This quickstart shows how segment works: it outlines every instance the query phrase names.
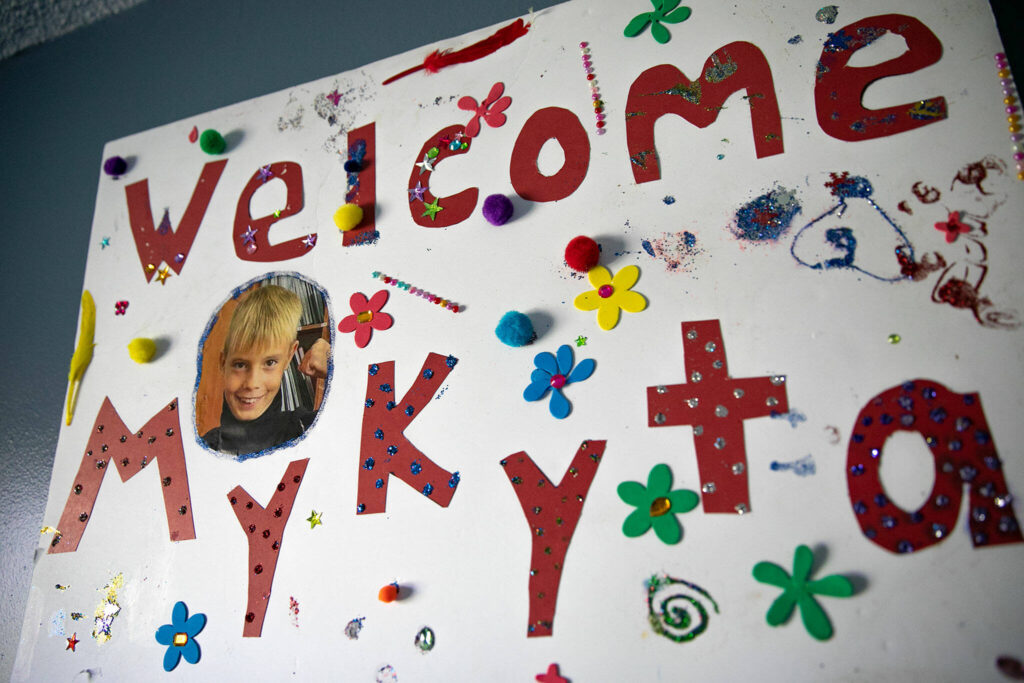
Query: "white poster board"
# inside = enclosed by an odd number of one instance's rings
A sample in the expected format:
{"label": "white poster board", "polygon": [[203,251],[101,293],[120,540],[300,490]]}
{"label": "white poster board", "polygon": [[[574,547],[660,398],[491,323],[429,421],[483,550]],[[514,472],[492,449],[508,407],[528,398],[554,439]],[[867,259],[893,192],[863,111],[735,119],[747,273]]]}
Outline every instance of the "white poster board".
{"label": "white poster board", "polygon": [[[1018,180],[995,56],[1001,49],[986,3],[915,2],[895,14],[885,2],[840,6],[837,18],[799,0],[782,8],[703,3],[628,37],[622,31],[650,7],[640,1],[571,3],[410,53],[111,142],[103,154],[129,160],[121,177],[100,176],[84,286],[96,303],[95,352],[79,388],[73,421],[61,430],[35,572],[14,680],[156,680],[163,676],[321,680],[558,680],[622,680],[737,679],[999,680],[998,657],[1022,658],[1019,575],[1024,553],[1011,495],[1024,489],[1020,335],[1023,186]],[[315,422],[287,444],[250,458],[215,454],[202,439],[200,371],[219,373],[214,317],[248,285],[282,273],[319,287],[329,315],[312,336],[332,344],[331,366]],[[800,580],[786,590],[798,606],[786,624],[771,628],[765,618],[784,590],[800,544],[814,553],[810,578],[847,577],[800,593]],[[564,261],[566,245],[579,234],[600,243],[600,265],[619,275],[639,266],[636,284],[575,272]],[[352,315],[351,295],[390,292],[365,347],[337,326]],[[461,51],[496,34],[471,60],[385,82],[437,50]],[[537,340],[521,348],[499,342],[495,326],[512,309],[530,317]],[[589,289],[591,306],[627,307],[610,331],[573,303]],[[510,197],[515,214],[501,226],[487,222],[480,207],[492,193]],[[346,238],[333,221],[346,197],[365,208],[362,222]],[[137,365],[125,349],[138,336],[157,340],[157,358]],[[828,616],[832,637],[817,639],[802,624],[817,603]],[[192,130],[223,133],[224,153],[206,155]],[[542,358],[566,345],[587,378]],[[206,623],[176,626],[171,612],[179,600]],[[670,467],[672,496],[647,478],[660,463]],[[156,642],[165,624],[182,636],[178,645]],[[413,644],[423,626],[432,629],[432,650]],[[377,594],[394,581],[399,599],[387,604]],[[620,296],[631,288],[643,296],[643,310]]]}

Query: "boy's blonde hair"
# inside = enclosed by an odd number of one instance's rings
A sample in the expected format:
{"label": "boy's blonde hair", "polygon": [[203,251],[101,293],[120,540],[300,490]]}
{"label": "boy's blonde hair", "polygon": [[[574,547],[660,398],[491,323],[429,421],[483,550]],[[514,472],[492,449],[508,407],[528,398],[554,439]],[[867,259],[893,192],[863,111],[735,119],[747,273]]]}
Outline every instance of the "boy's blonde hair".
{"label": "boy's blonde hair", "polygon": [[296,340],[299,321],[302,311],[302,306],[296,294],[280,286],[265,284],[251,291],[243,297],[233,314],[224,344],[223,352],[226,357],[233,351],[246,351],[271,345],[284,344]]}

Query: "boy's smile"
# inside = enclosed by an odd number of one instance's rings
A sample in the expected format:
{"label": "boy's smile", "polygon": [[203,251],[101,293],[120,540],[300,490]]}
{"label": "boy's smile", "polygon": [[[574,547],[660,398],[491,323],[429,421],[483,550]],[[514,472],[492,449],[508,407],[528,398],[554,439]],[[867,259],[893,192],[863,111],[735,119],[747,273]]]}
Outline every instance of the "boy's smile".
{"label": "boy's smile", "polygon": [[221,367],[224,379],[224,399],[232,414],[238,421],[251,421],[261,416],[274,400],[280,388],[284,369],[290,361],[298,345],[297,340],[243,351],[233,351],[229,356],[221,355]]}

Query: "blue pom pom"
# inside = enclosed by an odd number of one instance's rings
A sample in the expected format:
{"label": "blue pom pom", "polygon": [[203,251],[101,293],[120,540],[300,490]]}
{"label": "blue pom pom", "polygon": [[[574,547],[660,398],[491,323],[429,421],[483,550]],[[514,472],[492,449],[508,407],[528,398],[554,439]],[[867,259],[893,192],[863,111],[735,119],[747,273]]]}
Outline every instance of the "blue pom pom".
{"label": "blue pom pom", "polygon": [[529,317],[522,313],[515,311],[508,311],[501,319],[495,331],[497,336],[504,344],[514,347],[520,347],[532,343],[536,337],[533,325]]}

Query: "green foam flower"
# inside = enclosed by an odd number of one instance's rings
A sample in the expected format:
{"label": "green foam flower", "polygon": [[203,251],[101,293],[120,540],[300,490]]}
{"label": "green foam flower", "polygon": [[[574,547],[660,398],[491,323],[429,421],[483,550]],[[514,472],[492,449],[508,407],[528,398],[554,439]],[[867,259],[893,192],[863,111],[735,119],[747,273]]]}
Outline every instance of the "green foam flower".
{"label": "green foam flower", "polygon": [[667,28],[663,26],[661,22],[673,23],[680,23],[689,18],[692,10],[688,7],[678,7],[680,0],[651,0],[655,11],[642,13],[634,17],[627,25],[624,30],[624,36],[629,37],[634,37],[640,34],[650,22],[652,35],[656,41],[662,44],[666,43],[670,40],[671,36]]}
{"label": "green foam flower", "polygon": [[695,508],[699,502],[699,497],[696,492],[684,489],[671,491],[672,479],[670,468],[663,463],[652,468],[648,476],[647,487],[635,481],[628,481],[620,483],[617,489],[618,495],[624,502],[637,508],[627,516],[623,524],[623,533],[628,537],[637,537],[643,535],[653,526],[656,536],[666,544],[674,544],[680,542],[682,535],[681,528],[675,515],[687,512]]}
{"label": "green foam flower", "polygon": [[766,615],[767,624],[777,626],[788,621],[795,607],[799,607],[803,623],[810,635],[819,640],[826,640],[832,636],[833,630],[827,615],[814,598],[813,594],[836,597],[849,597],[853,595],[853,585],[845,576],[831,575],[818,580],[808,581],[814,558],[813,552],[804,544],[795,549],[792,578],[782,567],[764,560],[753,567],[753,577],[760,582],[783,588],[783,593],[773,602]]}

